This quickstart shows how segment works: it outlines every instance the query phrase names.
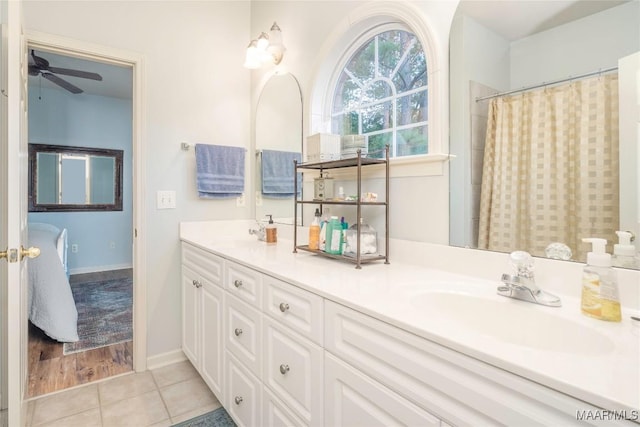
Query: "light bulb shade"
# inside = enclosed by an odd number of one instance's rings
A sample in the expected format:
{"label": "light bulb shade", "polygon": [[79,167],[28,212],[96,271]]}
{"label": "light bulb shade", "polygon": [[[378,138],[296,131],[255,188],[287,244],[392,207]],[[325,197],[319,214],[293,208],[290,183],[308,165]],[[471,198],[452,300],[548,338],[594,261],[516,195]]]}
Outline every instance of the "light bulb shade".
{"label": "light bulb shade", "polygon": [[269,44],[269,37],[266,33],[262,32],[257,40],[257,45],[258,49],[262,50],[266,50]]}
{"label": "light bulb shade", "polygon": [[282,33],[280,28],[275,21],[270,30],[269,35],[269,46],[267,49],[272,56],[273,57],[273,61],[276,65],[280,63],[286,50],[282,40]]}
{"label": "light bulb shade", "polygon": [[257,47],[257,41],[253,39],[247,48],[246,55],[244,65],[245,68],[254,69],[261,68],[262,64],[260,57],[261,56],[258,48]]}

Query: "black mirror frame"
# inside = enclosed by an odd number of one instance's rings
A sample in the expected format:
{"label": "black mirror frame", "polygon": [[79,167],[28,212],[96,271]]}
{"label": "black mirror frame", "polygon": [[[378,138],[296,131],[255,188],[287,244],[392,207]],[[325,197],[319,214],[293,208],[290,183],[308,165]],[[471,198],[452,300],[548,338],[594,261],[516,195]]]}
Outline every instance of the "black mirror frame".
{"label": "black mirror frame", "polygon": [[[123,178],[123,150],[106,149],[70,146],[64,146],[45,144],[34,144],[30,143],[28,146],[29,166],[29,171],[28,212],[62,212],[93,211],[123,211],[123,206],[122,186]],[[114,188],[114,204],[41,204],[37,203],[37,154],[41,152],[79,154],[113,157],[115,161]]]}

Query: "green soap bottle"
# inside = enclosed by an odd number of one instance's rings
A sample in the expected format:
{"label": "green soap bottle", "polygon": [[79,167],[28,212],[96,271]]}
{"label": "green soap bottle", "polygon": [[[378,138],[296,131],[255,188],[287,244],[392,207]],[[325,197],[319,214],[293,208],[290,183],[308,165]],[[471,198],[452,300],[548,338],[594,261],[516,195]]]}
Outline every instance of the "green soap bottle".
{"label": "green soap bottle", "polygon": [[341,252],[340,248],[342,240],[342,227],[340,222],[337,216],[331,216],[331,217],[327,225],[326,234],[326,241],[325,252],[330,254],[339,255]]}

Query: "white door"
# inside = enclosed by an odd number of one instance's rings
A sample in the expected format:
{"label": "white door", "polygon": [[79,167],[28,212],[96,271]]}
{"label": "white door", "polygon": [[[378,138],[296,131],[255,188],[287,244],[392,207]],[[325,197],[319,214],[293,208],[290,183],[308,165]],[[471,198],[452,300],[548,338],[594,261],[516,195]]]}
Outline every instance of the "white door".
{"label": "white door", "polygon": [[0,179],[1,193],[0,222],[0,251],[5,255],[0,262],[0,275],[2,282],[1,297],[2,323],[2,390],[3,422],[10,426],[22,426],[25,420],[25,407],[23,399],[26,379],[27,331],[26,300],[27,292],[26,268],[27,262],[21,262],[23,255],[22,246],[27,244],[26,233],[27,156],[26,129],[27,94],[26,81],[26,47],[22,33],[22,11],[20,2],[6,2],[5,16],[2,34],[2,110],[1,114],[2,130],[0,137],[0,168],[3,172]]}

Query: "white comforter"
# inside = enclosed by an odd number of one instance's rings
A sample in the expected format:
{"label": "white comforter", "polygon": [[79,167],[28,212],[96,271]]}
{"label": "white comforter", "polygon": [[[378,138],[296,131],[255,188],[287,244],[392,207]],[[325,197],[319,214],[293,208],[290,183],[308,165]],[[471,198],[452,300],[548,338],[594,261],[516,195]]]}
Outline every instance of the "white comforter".
{"label": "white comforter", "polygon": [[29,295],[28,299],[29,317],[32,323],[42,330],[53,339],[63,342],[73,342],[78,341],[77,326],[77,311],[68,279],[56,247],[58,235],[50,230],[38,229],[29,229],[29,246],[39,247],[41,251],[40,256],[29,260]]}

